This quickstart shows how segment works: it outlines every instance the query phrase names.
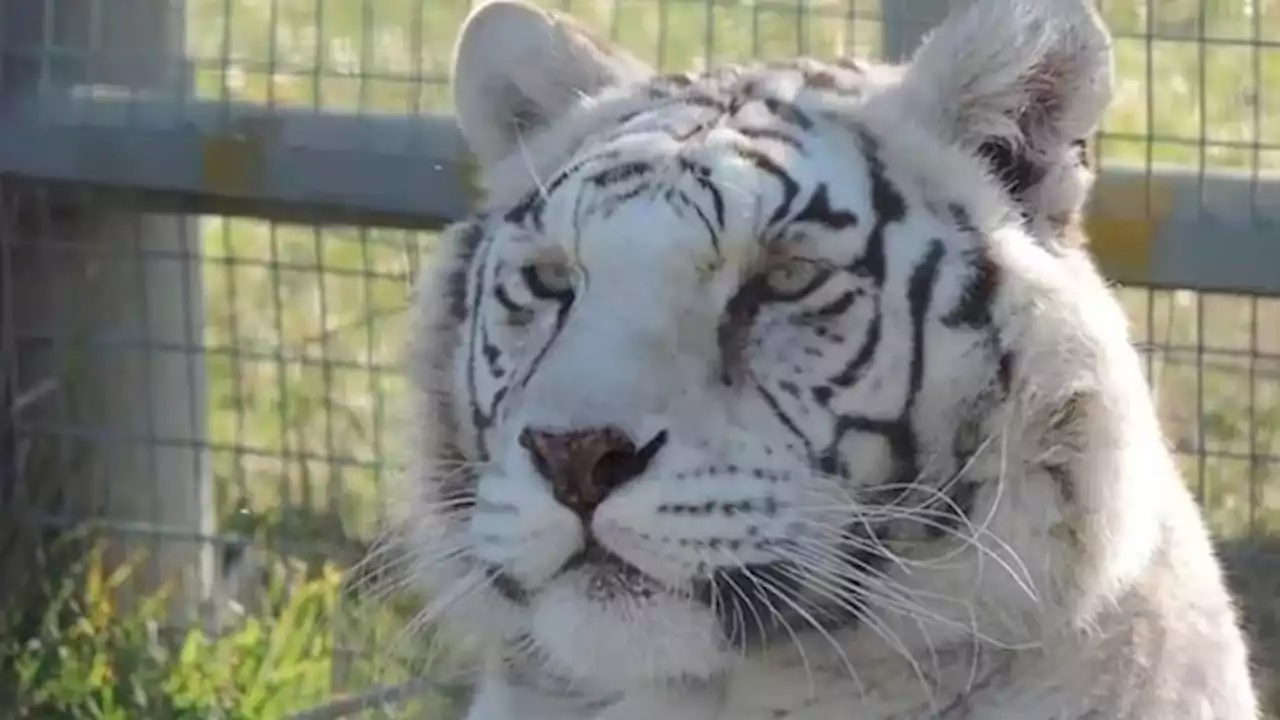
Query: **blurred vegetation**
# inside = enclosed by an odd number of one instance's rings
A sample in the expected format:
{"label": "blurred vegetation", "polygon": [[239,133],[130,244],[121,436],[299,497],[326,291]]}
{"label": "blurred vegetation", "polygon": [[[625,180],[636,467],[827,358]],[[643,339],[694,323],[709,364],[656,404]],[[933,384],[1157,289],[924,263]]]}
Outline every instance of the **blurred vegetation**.
{"label": "blurred vegetation", "polygon": [[[209,438],[221,531],[243,533],[261,553],[265,601],[225,635],[194,628],[167,636],[156,604],[119,618],[102,591],[112,583],[89,563],[78,576],[67,576],[39,622],[3,626],[5,666],[23,679],[19,718],[274,718],[330,700],[333,682],[349,691],[397,683],[407,672],[361,630],[359,642],[334,638],[334,623],[389,627],[404,621],[362,605],[359,614],[334,602],[343,549],[366,547],[376,533],[403,453],[398,440],[405,387],[397,371],[408,288],[435,241],[431,233],[352,227],[320,228],[213,217],[202,219]],[[1139,342],[1150,347],[1151,373],[1166,425],[1215,528],[1223,538],[1273,698],[1280,708],[1280,683],[1264,669],[1280,667],[1280,548],[1271,539],[1280,529],[1280,299],[1254,299],[1171,290],[1120,289]],[[1176,164],[1211,171],[1280,171],[1280,0],[1101,0],[1116,39],[1117,95],[1099,148],[1102,165]],[[199,96],[344,111],[448,112],[448,64],[454,35],[469,6],[465,0],[187,0],[187,43]],[[642,56],[667,69],[799,52],[827,57],[844,52],[877,57],[882,33],[877,2],[713,0],[544,0],[544,4],[568,9]],[[286,579],[274,554],[306,552],[307,580]],[[336,669],[337,657],[348,651],[355,659]]]}
{"label": "blurred vegetation", "polygon": [[19,629],[8,616],[0,627],[0,637],[22,639],[0,648],[0,665],[16,679],[15,717],[48,720],[169,718],[189,720],[281,718],[330,698],[330,668],[334,641],[329,623],[335,611],[338,571],[334,568],[321,579],[293,590],[287,602],[281,602],[279,582],[267,590],[276,611],[249,616],[240,627],[221,637],[206,635],[199,627],[166,634],[164,593],[159,593],[128,613],[117,612],[112,595],[128,574],[119,570],[108,574],[95,551],[58,586],[49,589],[54,599],[33,623]]}
{"label": "blurred vegetation", "polygon": [[[117,592],[128,582],[129,565],[108,570],[96,548],[57,573],[59,580],[46,588],[51,601],[34,613],[0,612],[0,677],[15,694],[0,705],[0,717],[32,720],[280,720],[333,700],[335,673],[361,672],[362,657],[347,658],[336,645],[335,627],[342,626],[343,568],[329,563],[317,577],[297,583],[278,565],[268,572],[258,606],[249,609],[240,622],[222,632],[198,625],[176,626],[167,614],[164,589],[123,611],[117,605]],[[459,688],[442,683],[424,690],[399,709],[439,718],[456,705]],[[407,666],[393,674],[387,662],[376,668],[380,682],[406,682],[411,679]],[[400,633],[405,619],[384,611],[377,620],[388,633]],[[356,718],[387,717],[375,708]]]}

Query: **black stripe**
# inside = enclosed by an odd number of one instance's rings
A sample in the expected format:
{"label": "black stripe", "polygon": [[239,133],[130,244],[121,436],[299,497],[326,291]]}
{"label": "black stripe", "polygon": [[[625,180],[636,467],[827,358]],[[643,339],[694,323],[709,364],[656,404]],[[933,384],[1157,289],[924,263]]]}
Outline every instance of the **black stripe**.
{"label": "black stripe", "polygon": [[496,283],[494,289],[494,297],[503,308],[509,312],[514,313],[522,313],[529,312],[530,308],[520,305],[511,298],[505,287],[500,283]]}
{"label": "black stripe", "polygon": [[838,231],[857,226],[859,222],[859,217],[851,211],[835,209],[831,204],[828,185],[824,183],[820,183],[812,194],[804,207],[792,218],[791,222],[796,223],[805,222],[819,224],[834,231]]}
{"label": "black stripe", "polygon": [[504,218],[508,222],[516,224],[525,224],[528,220],[536,228],[540,230],[543,228],[543,217],[545,210],[545,196],[541,188],[536,188],[526,193],[521,200],[508,210]]}
{"label": "black stripe", "polygon": [[540,231],[544,229],[543,218],[547,198],[574,176],[588,166],[603,161],[615,161],[621,156],[617,150],[609,150],[582,159],[561,171],[546,184],[533,189],[518,203],[509,210],[503,218],[508,222],[520,225],[530,220],[534,227]]}
{"label": "black stripe", "polygon": [[489,368],[492,374],[498,377],[502,375],[502,370],[499,364],[501,357],[501,352],[497,345],[493,344],[486,325],[482,325],[481,331],[482,339],[482,353]]}
{"label": "black stripe", "polygon": [[449,274],[446,283],[450,315],[457,322],[463,321],[469,314],[467,299],[468,284],[467,279],[476,250],[485,236],[484,219],[481,215],[468,224],[456,230],[456,248],[455,265]]}
{"label": "black stripe", "polygon": [[781,407],[776,398],[759,382],[753,382],[753,384],[777,420],[793,435],[801,441],[805,448],[806,455],[813,457],[814,449],[811,441],[803,433],[795,423]]}
{"label": "black stripe", "polygon": [[871,204],[875,216],[873,225],[869,233],[864,254],[851,263],[848,269],[852,272],[867,277],[873,281],[877,289],[881,289],[886,279],[887,268],[885,242],[885,233],[889,224],[901,222],[905,218],[907,209],[905,198],[887,177],[883,161],[878,154],[879,142],[862,127],[855,127],[854,132],[868,166],[868,178],[871,189]]}
{"label": "black stripe", "polygon": [[803,312],[800,316],[801,320],[808,321],[827,320],[835,318],[848,311],[854,304],[859,294],[853,290],[849,290],[842,293],[832,301],[815,309]]}
{"label": "black stripe", "polygon": [[711,196],[715,218],[716,228],[722,230],[725,226],[725,202],[721,189],[711,181],[711,170],[705,165],[683,157],[678,160],[680,169],[693,174],[696,183]]}
{"label": "black stripe", "polygon": [[719,188],[706,177],[698,177],[697,182],[712,198],[713,209],[715,216],[715,221],[717,230],[723,230],[725,227],[725,204],[723,196]]}
{"label": "black stripe", "polygon": [[1006,395],[1011,391],[1016,358],[1012,352],[1007,351],[1000,355],[998,363],[998,372],[997,377],[1002,390]]}
{"label": "black stripe", "polygon": [[904,409],[904,419],[913,407],[923,381],[925,351],[925,332],[926,316],[930,307],[941,261],[945,253],[942,241],[936,239],[931,241],[925,257],[913,271],[909,281],[908,296],[913,334],[913,351],[907,409]]}
{"label": "black stripe", "polygon": [[882,335],[882,312],[879,295],[885,282],[887,271],[885,234],[888,224],[902,221],[906,214],[906,200],[887,178],[882,160],[878,153],[878,141],[863,128],[857,127],[854,131],[867,163],[872,205],[875,216],[864,253],[848,267],[851,272],[869,278],[876,286],[875,309],[871,325],[861,347],[845,368],[831,379],[831,383],[848,388],[858,380],[878,350]]}
{"label": "black stripe", "polygon": [[467,360],[466,377],[468,402],[473,425],[475,429],[477,446],[482,455],[488,456],[485,432],[490,426],[492,419],[486,416],[480,405],[476,375],[477,358],[475,354],[480,343],[480,329],[482,313],[478,311],[481,299],[484,295],[486,286],[484,274],[487,258],[493,243],[487,243],[479,253],[473,263],[476,271],[472,283],[473,306],[478,310],[472,313],[467,350]]}
{"label": "black stripe", "polygon": [[801,141],[783,131],[772,128],[764,128],[745,126],[739,126],[734,128],[742,136],[753,139],[771,140],[786,145],[801,154],[805,154],[805,148]]}
{"label": "black stripe", "polygon": [[799,185],[786,170],[765,153],[753,147],[736,145],[732,147],[738,156],[751,163],[759,170],[773,177],[782,187],[783,198],[768,220],[767,225],[774,226],[789,214],[792,205],[799,192]]}
{"label": "black stripe", "polygon": [[862,378],[863,372],[875,355],[882,337],[882,316],[877,297],[874,315],[866,336],[858,351],[846,366],[836,375],[829,380],[832,384],[842,387],[849,387]]}
{"label": "black stripe", "polygon": [[573,297],[571,296],[558,301],[558,307],[554,325],[550,336],[546,342],[532,361],[520,382],[520,387],[527,386],[532,377],[566,326],[573,303]]}
{"label": "black stripe", "polygon": [[653,185],[646,181],[637,184],[622,192],[616,192],[596,202],[589,210],[593,213],[600,213],[605,217],[609,217],[615,213],[617,209],[633,199],[653,190]]}
{"label": "black stripe", "polygon": [[683,206],[692,209],[707,232],[712,246],[716,253],[720,254],[720,244],[718,231],[710,219],[698,203],[686,193],[676,188],[668,188],[664,196],[676,207]]}
{"label": "black stripe", "polygon": [[912,356],[909,370],[907,396],[898,418],[882,419],[856,415],[843,415],[838,418],[832,442],[821,458],[821,467],[829,472],[840,468],[839,444],[850,431],[879,435],[888,443],[892,458],[893,470],[887,482],[894,485],[915,482],[920,471],[917,440],[912,419],[912,415],[923,381],[925,350],[924,332],[926,319],[944,250],[942,243],[935,240],[930,245],[930,249],[912,272],[907,290],[912,326]]}
{"label": "black stripe", "polygon": [[586,182],[592,183],[599,188],[606,188],[616,184],[647,175],[653,171],[653,165],[647,161],[635,160],[613,165],[590,175],[586,178]]}
{"label": "black stripe", "polygon": [[723,98],[715,97],[711,95],[689,93],[679,98],[679,103],[686,106],[697,107],[716,110],[722,113],[727,113],[731,111],[731,101]]}
{"label": "black stripe", "polygon": [[884,284],[886,273],[885,230],[889,224],[902,221],[906,214],[906,202],[904,196],[887,178],[882,160],[878,154],[878,141],[864,129],[859,127],[854,129],[868,166],[869,181],[871,188],[872,209],[875,214],[875,221],[869,234],[864,255],[851,264],[850,271],[870,277],[879,289]]}
{"label": "black stripe", "polygon": [[804,131],[812,130],[814,124],[812,119],[796,105],[776,98],[766,97],[761,100],[767,110],[781,121],[794,125]]}
{"label": "black stripe", "polygon": [[983,329],[991,326],[993,322],[992,307],[1000,277],[1000,269],[983,245],[963,253],[969,261],[971,270],[962,296],[954,308],[941,318],[942,323],[949,328],[956,329],[963,326],[974,329]]}

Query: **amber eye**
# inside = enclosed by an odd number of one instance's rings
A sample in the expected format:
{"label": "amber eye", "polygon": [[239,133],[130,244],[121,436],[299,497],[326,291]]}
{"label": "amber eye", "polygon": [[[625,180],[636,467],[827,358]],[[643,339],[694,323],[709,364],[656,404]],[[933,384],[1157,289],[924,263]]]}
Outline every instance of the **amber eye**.
{"label": "amber eye", "polygon": [[814,292],[832,276],[832,269],[824,264],[805,259],[790,259],[771,268],[760,276],[758,281],[763,295],[762,299],[777,302],[796,301]]}
{"label": "amber eye", "polygon": [[521,271],[521,276],[531,294],[536,298],[563,301],[572,298],[574,292],[573,281],[573,274],[570,268],[558,263],[538,263],[525,266]]}

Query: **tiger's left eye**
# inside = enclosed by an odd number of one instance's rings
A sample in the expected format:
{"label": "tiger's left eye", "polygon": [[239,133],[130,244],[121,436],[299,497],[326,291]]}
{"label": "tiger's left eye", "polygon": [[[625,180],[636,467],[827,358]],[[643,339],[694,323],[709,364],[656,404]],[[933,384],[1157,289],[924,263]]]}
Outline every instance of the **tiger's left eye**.
{"label": "tiger's left eye", "polygon": [[524,266],[521,271],[521,276],[529,291],[533,296],[542,299],[562,301],[573,296],[574,292],[572,269],[560,263],[536,263]]}
{"label": "tiger's left eye", "polygon": [[808,259],[792,259],[772,267],[760,277],[760,285],[766,300],[782,302],[799,300],[815,291],[825,283],[832,275],[832,269],[825,265]]}

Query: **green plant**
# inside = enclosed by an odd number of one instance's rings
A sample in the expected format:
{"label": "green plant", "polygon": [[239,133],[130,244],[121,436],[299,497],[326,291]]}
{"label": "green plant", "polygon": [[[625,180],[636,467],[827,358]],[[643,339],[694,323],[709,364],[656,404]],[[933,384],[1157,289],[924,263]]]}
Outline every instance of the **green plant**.
{"label": "green plant", "polygon": [[0,651],[0,665],[16,686],[14,717],[47,720],[272,720],[322,703],[329,696],[333,646],[332,624],[337,608],[339,572],[331,565],[319,578],[291,588],[285,598],[282,583],[274,582],[275,613],[249,614],[239,626],[220,636],[211,635],[198,628],[167,631],[166,594],[162,589],[127,609],[118,606],[118,594],[129,574],[128,566],[108,573],[99,547],[94,549],[80,566],[50,590],[51,601],[36,624],[23,627],[7,616],[0,624],[0,636],[7,639]]}

